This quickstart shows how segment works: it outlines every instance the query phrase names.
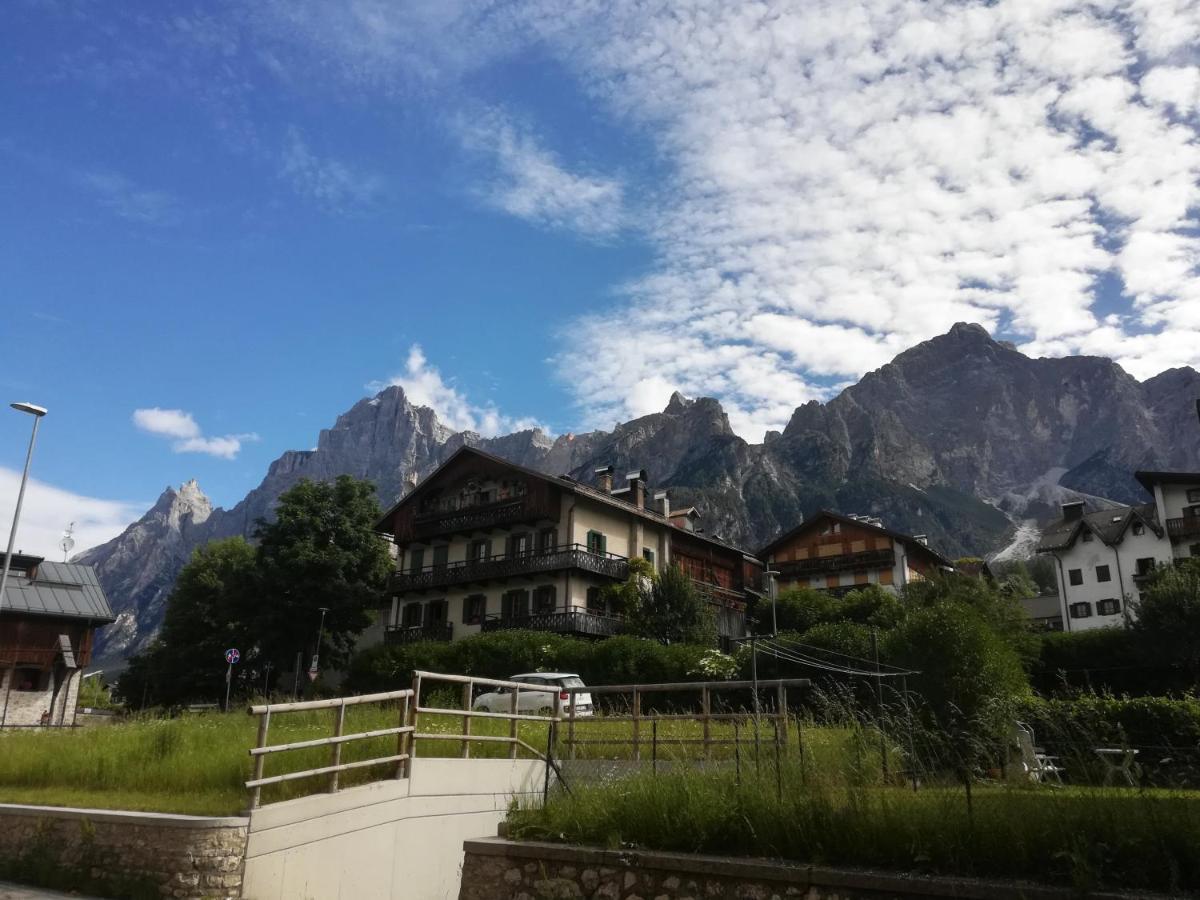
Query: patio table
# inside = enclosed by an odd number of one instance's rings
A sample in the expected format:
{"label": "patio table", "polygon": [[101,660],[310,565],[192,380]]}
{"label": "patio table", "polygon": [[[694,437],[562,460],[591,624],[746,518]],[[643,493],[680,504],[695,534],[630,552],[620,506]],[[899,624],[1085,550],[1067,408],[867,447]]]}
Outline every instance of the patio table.
{"label": "patio table", "polygon": [[1140,750],[1125,748],[1093,748],[1095,752],[1105,764],[1106,768],[1104,782],[1106,786],[1111,785],[1114,778],[1119,775],[1131,786],[1136,786],[1137,782],[1133,770],[1134,760]]}

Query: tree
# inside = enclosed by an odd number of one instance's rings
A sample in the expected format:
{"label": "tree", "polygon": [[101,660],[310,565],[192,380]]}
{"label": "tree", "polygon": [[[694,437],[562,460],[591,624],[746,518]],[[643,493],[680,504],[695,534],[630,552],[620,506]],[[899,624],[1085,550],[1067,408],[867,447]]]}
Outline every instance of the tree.
{"label": "tree", "polygon": [[1136,606],[1136,628],[1157,659],[1165,660],[1185,670],[1194,684],[1200,682],[1200,563],[1188,561],[1180,566],[1164,566],[1156,570]]}
{"label": "tree", "polygon": [[[164,622],[157,642],[132,660],[120,680],[120,693],[128,705],[140,706],[143,696],[150,705],[175,705],[192,701],[212,702],[223,697],[225,673],[224,651],[232,647],[249,649],[243,616],[256,593],[256,552],[242,537],[214,541],[195,550],[189,562],[183,567],[168,598]],[[246,670],[235,667],[238,678]]]}
{"label": "tree", "polygon": [[840,617],[840,601],[829,593],[805,587],[781,591],[774,603],[776,615],[772,616],[772,602],[761,603],[757,609],[755,631],[760,634],[770,634],[773,620],[781,631],[804,632],[820,623],[838,621]]}
{"label": "tree", "polygon": [[259,521],[254,535],[258,541],[258,597],[246,620],[256,646],[256,662],[270,662],[278,673],[290,669],[299,649],[315,650],[322,608],[326,609],[321,656],[322,665],[344,665],[354,644],[354,637],[370,623],[369,612],[383,607],[387,580],[393,567],[385,542],[373,529],[380,515],[372,483],[343,475],[332,483],[303,480],[280,496],[274,522]]}
{"label": "tree", "polygon": [[672,565],[649,579],[632,575],[628,584],[636,583],[636,591],[625,590],[621,598],[626,604],[624,609],[629,633],[668,644],[676,643],[713,644],[716,638],[716,628],[714,618],[706,600],[697,593],[689,576],[677,565]]}
{"label": "tree", "polygon": [[1040,647],[1037,637],[1029,628],[1027,615],[1016,597],[1002,592],[984,579],[956,573],[940,573],[930,578],[909,583],[903,590],[903,602],[914,610],[946,603],[965,605],[973,609],[994,633],[1012,648],[1028,670],[1037,658]]}

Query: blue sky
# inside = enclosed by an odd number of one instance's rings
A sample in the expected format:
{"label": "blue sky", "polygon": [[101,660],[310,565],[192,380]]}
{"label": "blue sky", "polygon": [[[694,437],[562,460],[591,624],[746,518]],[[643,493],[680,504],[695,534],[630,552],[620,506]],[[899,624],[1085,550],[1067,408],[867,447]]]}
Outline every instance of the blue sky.
{"label": "blue sky", "polygon": [[[81,519],[81,545],[109,536],[167,486],[194,476],[217,504],[235,503],[284,449],[312,447],[318,431],[376,385],[398,380],[456,426],[495,432],[536,422],[556,432],[603,426],[662,407],[672,390],[719,396],[748,440],[784,424],[795,405],[831,391],[958,320],[978,321],[1034,354],[1094,353],[1113,356],[1138,377],[1200,360],[1200,289],[1196,288],[1200,13],[1184,0],[1139,0],[1130,4],[923,4],[784,2],[741,8],[706,0],[680,7],[620,2],[225,1],[203,4],[18,0],[0,38],[0,285],[8,350],[0,376],[6,394],[49,406],[37,455],[28,541],[44,550],[71,518]],[[0,508],[9,509],[29,423],[16,413],[0,416]]]}

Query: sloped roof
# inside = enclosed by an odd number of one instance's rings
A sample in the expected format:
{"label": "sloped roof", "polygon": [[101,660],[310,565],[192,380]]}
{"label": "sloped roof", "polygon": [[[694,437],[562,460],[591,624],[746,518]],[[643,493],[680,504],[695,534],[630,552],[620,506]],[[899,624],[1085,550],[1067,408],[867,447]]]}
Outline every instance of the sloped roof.
{"label": "sloped roof", "polygon": [[80,564],[43,561],[37,565],[32,581],[27,575],[10,574],[4,597],[0,599],[0,614],[16,613],[63,618],[84,618],[104,623],[115,622],[115,617],[91,566]]}
{"label": "sloped roof", "polygon": [[1156,483],[1179,484],[1193,484],[1200,485],[1200,472],[1175,472],[1140,470],[1135,473],[1135,478],[1149,493],[1153,494],[1153,488]]}
{"label": "sloped roof", "polygon": [[897,541],[905,543],[920,552],[927,553],[938,565],[953,567],[953,563],[941,554],[927,545],[917,541],[914,536],[880,526],[826,509],[821,509],[817,515],[781,535],[759,550],[757,555],[763,559],[781,545],[816,525],[825,517],[838,522],[888,536]]}
{"label": "sloped roof", "polygon": [[1072,546],[1084,529],[1090,530],[1105,544],[1111,546],[1120,542],[1129,526],[1135,521],[1140,521],[1161,536],[1162,530],[1158,522],[1155,505],[1150,503],[1131,507],[1119,507],[1088,512],[1078,519],[1072,520],[1060,519],[1043,530],[1036,551],[1040,553],[1066,549]]}

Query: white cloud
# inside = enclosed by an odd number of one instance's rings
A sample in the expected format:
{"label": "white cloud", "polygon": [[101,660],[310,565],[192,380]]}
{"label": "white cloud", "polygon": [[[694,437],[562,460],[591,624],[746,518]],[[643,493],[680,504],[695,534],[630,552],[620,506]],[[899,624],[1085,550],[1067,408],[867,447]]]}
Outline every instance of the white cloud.
{"label": "white cloud", "polygon": [[[31,478],[27,488],[16,544],[17,549],[56,560],[62,560],[62,550],[58,547],[64,531],[73,521],[75,546],[73,554],[102,543],[116,536],[143,513],[149,504],[101,499],[78,494]],[[0,467],[0,508],[9,514],[14,509],[21,476],[19,471]],[[0,547],[0,554],[7,543],[11,520],[6,518],[0,525],[3,543]]]}
{"label": "white cloud", "polygon": [[280,174],[298,194],[329,213],[346,214],[368,209],[378,202],[384,187],[384,181],[380,176],[355,169],[336,159],[320,157],[313,152],[298,130],[292,127],[288,132],[286,142],[280,158]]}
{"label": "white cloud", "polygon": [[548,428],[532,418],[514,418],[500,412],[494,405],[474,403],[452,384],[446,381],[436,367],[430,365],[421,347],[414,344],[409,351],[403,372],[385,382],[368,384],[368,389],[379,390],[389,385],[399,385],[411,404],[432,408],[443,425],[455,431],[474,431],[486,437],[517,431],[537,428],[549,434]]}
{"label": "white cloud", "polygon": [[145,225],[167,226],[178,223],[181,218],[179,199],[169,192],[141,187],[119,173],[108,171],[94,171],[77,175],[79,182],[94,192],[102,204],[123,219]]}
{"label": "white cloud", "polygon": [[486,154],[494,165],[494,174],[482,191],[488,203],[516,217],[544,226],[568,229],[588,236],[603,237],[616,233],[623,225],[623,189],[619,180],[598,175],[572,173],[562,166],[556,156],[545,148],[533,133],[499,112],[494,111],[476,116],[459,126],[465,144],[474,150]]}
{"label": "white cloud", "polygon": [[132,415],[132,421],[137,428],[150,434],[173,439],[172,448],[176,453],[199,453],[230,460],[234,459],[241,450],[243,443],[259,440],[255,433],[245,433],[220,436],[204,436],[191,413],[178,409],[152,408],[137,408]]}
{"label": "white cloud", "polygon": [[[536,130],[494,115],[476,130],[490,142],[498,171],[491,202],[534,221],[603,234],[620,227],[621,196],[639,196],[638,227],[658,250],[651,272],[622,288],[618,310],[565,327],[557,367],[593,424],[604,425],[666,402],[670,389],[719,396],[747,438],[784,424],[795,406],[961,320],[975,321],[1037,353],[1110,353],[1137,375],[1200,361],[1200,52],[1200,9],[1195,0],[1008,0],[985,4],[940,0],[798,0],[752,3],[705,0],[659,6],[632,0],[539,0],[494,4],[454,3],[405,6],[346,0],[340,4],[289,4],[275,31],[340,64],[361,83],[388,86],[425,77],[448,79],[530,49],[557,60],[610,117],[654,141],[668,175],[662,183],[627,186],[597,175],[573,175],[533,137]],[[1116,283],[1123,297],[1101,296],[1101,286]]]}

